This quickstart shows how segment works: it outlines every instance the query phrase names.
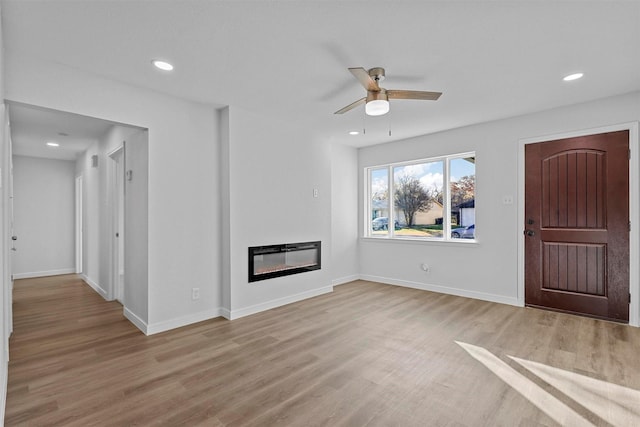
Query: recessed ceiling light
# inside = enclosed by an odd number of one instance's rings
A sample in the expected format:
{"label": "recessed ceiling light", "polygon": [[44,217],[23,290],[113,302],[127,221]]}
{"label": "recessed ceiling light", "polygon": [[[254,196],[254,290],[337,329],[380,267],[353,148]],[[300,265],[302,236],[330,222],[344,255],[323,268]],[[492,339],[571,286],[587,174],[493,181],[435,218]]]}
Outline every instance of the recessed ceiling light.
{"label": "recessed ceiling light", "polygon": [[582,73],[576,73],[565,76],[563,79],[565,81],[571,81],[579,79],[583,77],[585,75]]}
{"label": "recessed ceiling light", "polygon": [[350,130],[349,135],[357,135],[361,132],[357,131],[351,131]]}
{"label": "recessed ceiling light", "polygon": [[47,142],[46,145],[52,147],[59,147],[59,143],[53,142]]}
{"label": "recessed ceiling light", "polygon": [[153,60],[152,63],[155,67],[164,71],[170,71],[174,69],[173,65],[165,61],[159,60]]}

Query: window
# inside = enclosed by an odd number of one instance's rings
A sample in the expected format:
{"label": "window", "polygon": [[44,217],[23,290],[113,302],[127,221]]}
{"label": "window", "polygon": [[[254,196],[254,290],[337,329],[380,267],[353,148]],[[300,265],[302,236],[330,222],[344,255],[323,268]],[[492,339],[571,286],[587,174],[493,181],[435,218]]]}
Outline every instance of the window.
{"label": "window", "polygon": [[475,152],[437,158],[365,168],[368,204],[367,209],[366,236],[379,238],[453,240],[458,239],[475,239]]}

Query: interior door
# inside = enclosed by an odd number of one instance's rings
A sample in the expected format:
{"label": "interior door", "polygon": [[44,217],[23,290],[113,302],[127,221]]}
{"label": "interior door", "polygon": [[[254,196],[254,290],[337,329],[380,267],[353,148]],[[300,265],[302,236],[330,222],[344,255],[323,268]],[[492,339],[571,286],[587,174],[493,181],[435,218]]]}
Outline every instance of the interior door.
{"label": "interior door", "polygon": [[625,322],[629,320],[629,131],[620,131],[525,145],[525,304]]}
{"label": "interior door", "polygon": [[125,172],[124,167],[125,161],[124,156],[125,150],[124,145],[109,155],[111,161],[108,166],[111,168],[110,175],[111,191],[112,241],[112,277],[113,295],[115,299],[124,305],[124,285],[125,265],[124,261],[125,253],[125,236],[124,217],[125,213],[124,190],[124,178]]}
{"label": "interior door", "polygon": [[[5,337],[9,337],[13,330],[13,291],[14,287],[13,266],[13,256],[17,249],[16,244],[17,238],[14,227],[14,197],[13,174],[13,162],[12,141],[11,137],[10,126],[7,121],[5,129],[5,152],[8,165],[8,173],[5,177],[8,190],[8,198],[4,198],[8,201],[8,215],[9,219],[8,230],[11,237],[11,251],[4,261],[5,276],[2,281],[8,281],[5,297],[5,324],[6,326]],[[7,120],[6,111],[4,109],[3,120]]]}

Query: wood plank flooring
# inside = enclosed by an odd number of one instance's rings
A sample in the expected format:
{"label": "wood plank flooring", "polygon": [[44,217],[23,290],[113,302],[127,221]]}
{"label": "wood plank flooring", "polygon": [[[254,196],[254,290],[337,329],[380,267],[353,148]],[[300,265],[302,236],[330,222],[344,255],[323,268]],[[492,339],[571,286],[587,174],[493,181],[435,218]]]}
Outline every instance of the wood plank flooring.
{"label": "wood plank flooring", "polygon": [[75,275],[17,280],[14,292],[14,332],[11,340],[6,425],[122,426],[129,425],[209,426],[477,426],[640,425],[640,329],[614,323],[553,312],[521,308],[362,281],[336,287],[335,292],[237,320],[215,319],[146,338],[122,316],[122,305],[105,301]]}

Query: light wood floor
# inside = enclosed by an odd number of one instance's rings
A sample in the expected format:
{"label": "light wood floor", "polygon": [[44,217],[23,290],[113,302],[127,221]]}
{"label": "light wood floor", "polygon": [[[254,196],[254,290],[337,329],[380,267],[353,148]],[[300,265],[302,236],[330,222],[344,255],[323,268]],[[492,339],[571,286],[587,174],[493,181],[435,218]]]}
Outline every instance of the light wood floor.
{"label": "light wood floor", "polygon": [[[11,340],[6,425],[87,425],[312,426],[549,426],[576,423],[580,425],[640,425],[640,329],[602,321],[551,312],[521,308],[362,281],[336,287],[336,292],[233,321],[218,319],[147,337],[123,318],[121,305],[105,301],[74,275],[17,280],[14,293],[14,332]],[[540,364],[529,368],[509,356]],[[543,370],[551,370],[551,377],[543,380]],[[553,381],[558,379],[569,384],[567,389]],[[618,418],[610,418],[611,411],[623,412]],[[538,394],[543,396],[542,404],[534,403]]]}

